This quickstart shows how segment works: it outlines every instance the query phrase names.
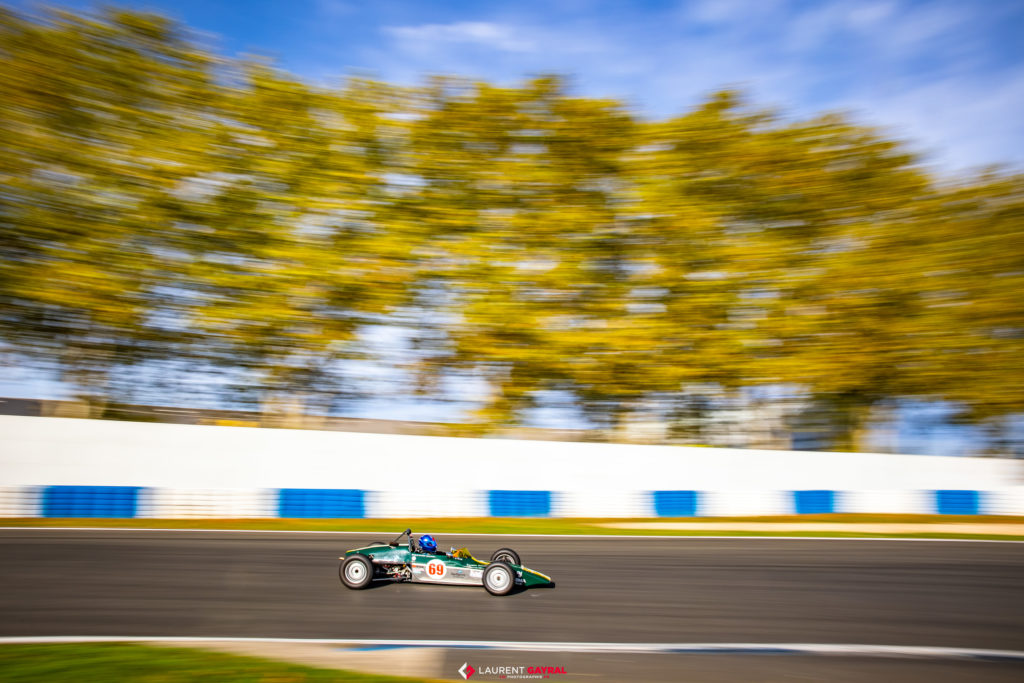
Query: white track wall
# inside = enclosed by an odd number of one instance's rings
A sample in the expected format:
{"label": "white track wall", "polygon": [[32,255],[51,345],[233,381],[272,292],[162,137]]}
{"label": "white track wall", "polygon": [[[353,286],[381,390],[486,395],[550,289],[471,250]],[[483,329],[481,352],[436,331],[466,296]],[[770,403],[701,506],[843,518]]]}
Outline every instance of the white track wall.
{"label": "white track wall", "polygon": [[787,514],[793,512],[792,491],[835,491],[836,511],[881,512],[934,512],[933,491],[966,490],[986,492],[983,513],[1024,513],[1024,462],[1004,459],[850,453],[791,452],[685,447],[452,438],[320,431],[158,424],[60,418],[0,416],[0,516],[21,516],[38,507],[39,492],[47,487],[143,487],[137,502],[138,516],[258,517],[278,515],[275,492],[281,489],[343,489],[364,491],[365,515],[381,517],[445,516],[485,516],[493,511],[488,491],[550,491],[550,515],[581,517],[628,517],[653,515],[652,491],[700,492],[697,515]]}

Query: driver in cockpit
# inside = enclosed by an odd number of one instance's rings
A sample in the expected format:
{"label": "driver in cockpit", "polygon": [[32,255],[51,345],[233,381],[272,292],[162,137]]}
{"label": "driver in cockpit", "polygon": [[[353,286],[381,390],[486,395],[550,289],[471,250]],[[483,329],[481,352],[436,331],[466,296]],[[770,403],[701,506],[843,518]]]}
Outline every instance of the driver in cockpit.
{"label": "driver in cockpit", "polygon": [[436,540],[430,535],[424,534],[419,537],[419,552],[426,554],[445,554],[443,553],[438,553],[438,550]]}
{"label": "driver in cockpit", "polygon": [[436,540],[430,534],[424,534],[420,536],[418,544],[418,552],[424,554],[443,555],[449,557],[460,557],[460,551],[452,547],[450,552],[439,551]]}

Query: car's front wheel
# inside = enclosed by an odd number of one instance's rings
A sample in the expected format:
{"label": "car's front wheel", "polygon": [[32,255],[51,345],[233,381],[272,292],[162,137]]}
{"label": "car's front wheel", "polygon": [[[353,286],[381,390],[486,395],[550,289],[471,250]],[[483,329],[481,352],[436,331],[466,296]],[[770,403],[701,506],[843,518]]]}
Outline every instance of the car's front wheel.
{"label": "car's front wheel", "polygon": [[351,589],[361,589],[366,587],[372,582],[374,573],[373,566],[370,560],[362,555],[353,555],[342,562],[339,569],[339,575],[341,580],[345,586]]}
{"label": "car's front wheel", "polygon": [[508,594],[514,586],[514,573],[512,567],[504,562],[494,562],[487,566],[484,572],[483,579],[483,584],[485,588],[490,594],[500,596]]}

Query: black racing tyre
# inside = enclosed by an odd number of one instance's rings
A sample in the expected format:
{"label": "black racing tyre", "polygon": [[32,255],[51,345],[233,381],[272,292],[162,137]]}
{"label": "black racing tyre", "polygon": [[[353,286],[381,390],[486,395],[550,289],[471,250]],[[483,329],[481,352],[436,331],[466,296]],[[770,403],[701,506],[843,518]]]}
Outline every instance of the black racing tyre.
{"label": "black racing tyre", "polygon": [[503,562],[516,565],[523,565],[517,552],[509,548],[500,548],[491,555],[490,562]]}
{"label": "black racing tyre", "polygon": [[374,578],[374,568],[370,560],[362,555],[353,555],[342,562],[339,568],[339,576],[343,584],[350,589],[360,589],[368,587]]}
{"label": "black racing tyre", "polygon": [[511,566],[504,562],[499,562],[490,563],[484,571],[483,578],[483,584],[485,588],[490,594],[498,596],[506,595],[511,591],[515,584],[515,573]]}

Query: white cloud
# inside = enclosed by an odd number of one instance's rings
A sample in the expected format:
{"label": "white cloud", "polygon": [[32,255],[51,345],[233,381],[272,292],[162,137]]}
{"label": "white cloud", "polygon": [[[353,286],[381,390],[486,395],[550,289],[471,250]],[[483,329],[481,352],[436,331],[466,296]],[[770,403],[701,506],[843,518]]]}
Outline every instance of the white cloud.
{"label": "white cloud", "polygon": [[440,45],[455,44],[473,44],[510,52],[532,52],[535,48],[534,42],[512,27],[490,22],[465,21],[446,24],[427,24],[416,26],[396,26],[384,27],[383,31],[419,51]]}
{"label": "white cloud", "polygon": [[785,9],[785,0],[683,0],[679,7],[678,14],[683,21],[705,24],[716,24],[720,25],[749,23],[752,19],[762,21]]}
{"label": "white cloud", "polygon": [[816,4],[810,9],[791,16],[787,22],[788,26],[783,36],[783,42],[794,49],[807,51],[820,48],[839,36],[846,40],[862,38],[844,34],[859,33],[886,33],[878,30],[879,23],[893,15],[894,6],[885,2],[867,3],[840,2]]}
{"label": "white cloud", "polygon": [[848,25],[859,30],[867,30],[876,28],[886,19],[894,13],[896,7],[890,2],[874,2],[861,4],[853,3],[849,6],[846,18]]}
{"label": "white cloud", "polygon": [[994,82],[988,79],[966,79],[954,76],[931,81],[885,98],[866,98],[850,104],[867,120],[911,141],[926,157],[944,171],[956,171],[1002,162],[1024,166],[1024,151],[1018,145],[1024,134],[1024,124],[1021,119],[1007,113],[1024,111],[1024,68],[1018,68],[1011,76]]}
{"label": "white cloud", "polygon": [[962,8],[939,5],[927,5],[911,8],[890,25],[882,35],[888,43],[896,45],[905,50],[919,50],[936,39],[950,33],[969,22],[969,16]]}

